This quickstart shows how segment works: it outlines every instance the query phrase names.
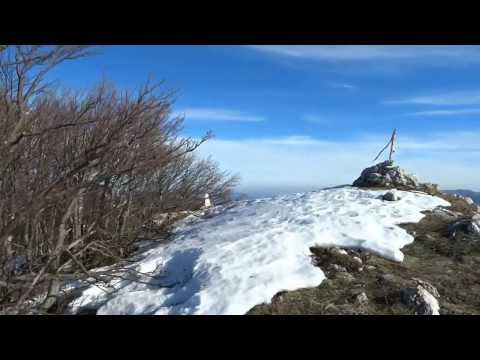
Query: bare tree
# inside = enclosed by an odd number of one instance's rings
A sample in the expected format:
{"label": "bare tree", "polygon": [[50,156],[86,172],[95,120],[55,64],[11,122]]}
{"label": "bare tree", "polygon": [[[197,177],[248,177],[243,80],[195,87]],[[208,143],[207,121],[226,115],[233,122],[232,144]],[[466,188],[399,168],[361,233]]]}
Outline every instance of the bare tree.
{"label": "bare tree", "polygon": [[211,132],[197,140],[180,136],[184,118],[172,116],[173,93],[147,82],[135,95],[121,91],[105,81],[86,93],[76,93],[69,91],[50,91],[51,85],[44,82],[47,72],[63,61],[87,55],[88,48],[78,46],[32,47],[17,46],[0,49],[0,188],[0,307],[18,312],[24,311],[26,301],[43,292],[46,296],[41,308],[45,312],[53,310],[60,295],[61,285],[68,280],[93,277],[90,268],[111,264],[129,255],[145,227],[159,212],[196,209],[201,206],[204,194],[208,192],[216,203],[228,201],[238,178],[221,171],[211,159],[199,160],[192,155],[200,145],[212,137]]}

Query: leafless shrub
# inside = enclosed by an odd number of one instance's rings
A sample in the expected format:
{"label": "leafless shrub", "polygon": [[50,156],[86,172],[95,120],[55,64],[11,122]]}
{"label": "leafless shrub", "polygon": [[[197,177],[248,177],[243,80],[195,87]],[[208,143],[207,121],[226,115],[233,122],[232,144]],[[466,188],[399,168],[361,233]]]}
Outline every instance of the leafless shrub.
{"label": "leafless shrub", "polygon": [[210,160],[197,160],[192,153],[212,136],[209,132],[201,139],[181,138],[180,134],[183,118],[171,116],[173,93],[164,92],[157,86],[147,83],[135,94],[126,93],[105,82],[85,94],[62,91],[47,91],[51,88],[43,80],[48,71],[61,62],[83,56],[88,52],[87,48],[78,46],[30,47],[18,46],[0,49],[0,311],[7,308],[17,313],[23,311],[25,302],[40,291],[47,291],[47,297],[41,306],[44,311],[50,311],[58,298],[61,285],[65,280],[92,276],[88,269],[110,264],[129,254],[144,225],[161,212],[197,209],[201,206],[204,194],[208,191],[216,203],[227,202],[238,179],[220,171],[217,165]]}

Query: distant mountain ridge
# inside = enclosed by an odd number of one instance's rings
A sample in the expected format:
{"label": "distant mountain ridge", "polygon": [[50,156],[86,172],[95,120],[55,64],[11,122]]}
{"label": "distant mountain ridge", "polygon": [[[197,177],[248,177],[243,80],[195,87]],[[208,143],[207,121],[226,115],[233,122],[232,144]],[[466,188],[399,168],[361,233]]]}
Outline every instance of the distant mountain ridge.
{"label": "distant mountain ridge", "polygon": [[[257,189],[251,190],[249,189],[243,192],[237,192],[233,194],[233,200],[238,200],[253,199],[271,197],[276,195],[280,195],[291,194],[299,192],[308,192],[313,191],[313,189],[302,189],[302,191],[299,191],[299,189],[287,188],[283,188],[279,189],[274,189],[269,191],[265,189]],[[471,198],[476,204],[480,205],[480,193],[472,190],[462,189],[453,189],[451,190],[441,190],[442,192],[452,194],[456,194]],[[325,189],[329,189],[329,187],[323,187],[319,186],[316,190]]]}
{"label": "distant mountain ridge", "polygon": [[480,205],[480,192],[476,192],[471,190],[461,189],[456,189],[454,190],[444,190],[445,193],[448,193],[461,195],[466,197],[470,197],[476,204]]}

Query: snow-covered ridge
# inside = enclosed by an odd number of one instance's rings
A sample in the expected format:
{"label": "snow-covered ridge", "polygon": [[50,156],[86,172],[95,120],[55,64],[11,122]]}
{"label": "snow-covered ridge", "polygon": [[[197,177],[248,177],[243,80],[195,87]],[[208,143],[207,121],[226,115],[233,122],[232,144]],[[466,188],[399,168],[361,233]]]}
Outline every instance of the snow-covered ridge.
{"label": "snow-covered ridge", "polygon": [[396,224],[408,222],[418,222],[424,216],[421,211],[449,205],[445,200],[421,193],[395,191],[402,198],[394,203],[379,199],[385,191],[362,190],[351,186],[303,194],[298,194],[258,200],[238,201],[227,207],[215,207],[203,218],[186,218],[177,228],[174,239],[171,243],[148,250],[139,261],[130,266],[133,270],[153,276],[142,278],[141,282],[115,280],[110,284],[119,290],[109,296],[96,286],[88,287],[72,305],[73,310],[83,306],[99,307],[98,314],[244,314],[255,305],[269,301],[277,292],[319,285],[324,278],[323,272],[311,263],[309,248],[315,244],[362,248],[395,261],[403,261],[403,254],[400,249],[413,241],[413,237]]}

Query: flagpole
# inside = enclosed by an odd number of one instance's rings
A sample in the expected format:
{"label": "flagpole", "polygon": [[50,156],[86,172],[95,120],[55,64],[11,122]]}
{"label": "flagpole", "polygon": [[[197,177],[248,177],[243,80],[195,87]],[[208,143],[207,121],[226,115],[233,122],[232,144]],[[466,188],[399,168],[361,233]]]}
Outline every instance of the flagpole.
{"label": "flagpole", "polygon": [[396,129],[393,130],[395,131],[393,131],[390,143],[390,150],[389,157],[389,161],[392,161],[392,156],[395,151],[394,147],[396,138]]}
{"label": "flagpole", "polygon": [[393,154],[395,151],[394,147],[396,139],[396,129],[394,129],[394,130],[391,137],[389,141],[385,146],[379,153],[373,161],[376,161],[385,150],[390,146],[389,160],[392,161],[392,158]]}

